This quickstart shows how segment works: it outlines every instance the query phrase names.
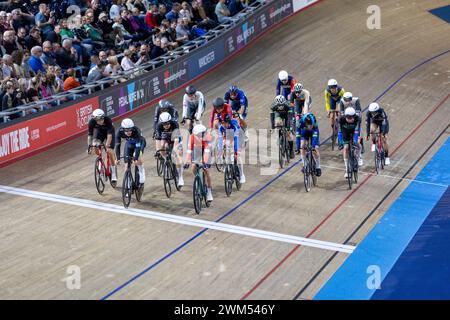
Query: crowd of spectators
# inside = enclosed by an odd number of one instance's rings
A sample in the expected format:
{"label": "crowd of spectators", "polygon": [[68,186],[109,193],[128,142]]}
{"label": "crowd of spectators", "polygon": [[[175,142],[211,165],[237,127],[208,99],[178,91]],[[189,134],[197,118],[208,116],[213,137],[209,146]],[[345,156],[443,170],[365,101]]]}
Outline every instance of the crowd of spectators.
{"label": "crowd of spectators", "polygon": [[[39,1],[10,0],[0,3],[0,111],[7,111],[21,105],[46,98],[58,93],[76,88],[86,83],[92,83],[110,75],[116,75],[162,55],[205,33],[209,30],[226,21],[255,0],[192,0],[188,1],[158,0],[47,0]],[[9,117],[12,119],[21,115],[17,114]],[[48,104],[44,108],[51,108],[53,104]],[[39,111],[31,109],[29,113]]]}

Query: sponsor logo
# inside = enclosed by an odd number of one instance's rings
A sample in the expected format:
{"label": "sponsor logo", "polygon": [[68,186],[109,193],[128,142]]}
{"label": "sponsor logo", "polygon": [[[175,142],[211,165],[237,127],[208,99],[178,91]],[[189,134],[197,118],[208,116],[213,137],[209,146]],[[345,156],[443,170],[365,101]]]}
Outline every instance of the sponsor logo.
{"label": "sponsor logo", "polygon": [[[67,123],[66,121],[59,123],[46,128],[46,132],[50,132],[58,129],[62,127],[64,127],[68,124]],[[34,140],[33,137],[32,140]],[[39,132],[38,133],[39,135]]]}
{"label": "sponsor logo", "polygon": [[142,89],[127,93],[129,94],[125,96],[119,97],[119,105],[123,106],[134,103],[136,101],[144,97],[144,90]]}
{"label": "sponsor logo", "polygon": [[1,135],[0,140],[0,158],[29,148],[30,144],[29,127],[25,127],[20,129],[9,132]]}
{"label": "sponsor logo", "polygon": [[35,129],[31,131],[31,139],[32,141],[36,140],[40,138],[40,131],[39,129]]}
{"label": "sponsor logo", "polygon": [[77,120],[77,127],[81,129],[82,128],[86,127],[88,123],[91,118],[93,110],[93,108],[92,104],[88,104],[90,105],[83,106],[77,109],[76,108]]}
{"label": "sponsor logo", "polygon": [[252,35],[254,34],[255,30],[254,26],[248,27],[248,23],[244,23],[242,27],[242,34],[239,34],[237,37],[237,41],[238,45],[242,43],[242,42],[247,43],[247,39]]}
{"label": "sponsor logo", "polygon": [[107,116],[111,116],[115,114],[114,105],[114,100],[112,96],[107,96],[109,97],[104,98],[101,103],[101,106],[103,110],[106,110],[106,114]]}
{"label": "sponsor logo", "polygon": [[188,69],[184,68],[182,69],[171,75],[170,76],[170,72],[168,70],[164,72],[164,85],[167,87],[170,83],[179,79],[185,75],[186,75]]}
{"label": "sponsor logo", "polygon": [[275,10],[274,10],[273,6],[270,10],[270,11],[269,15],[270,19],[274,19],[277,16],[281,14],[284,14],[284,12],[291,8],[291,3],[287,3],[285,4],[279,8]]}
{"label": "sponsor logo", "polygon": [[263,29],[267,28],[268,24],[267,26],[267,18],[265,13],[263,14],[259,17],[261,29]]}
{"label": "sponsor logo", "polygon": [[199,67],[202,68],[207,65],[214,61],[215,60],[215,56],[214,51],[211,51],[211,52],[204,56],[205,57],[200,58],[198,62],[199,62]]}
{"label": "sponsor logo", "polygon": [[230,52],[230,53],[234,51],[235,51],[234,40],[233,36],[230,36],[227,40],[228,52]]}

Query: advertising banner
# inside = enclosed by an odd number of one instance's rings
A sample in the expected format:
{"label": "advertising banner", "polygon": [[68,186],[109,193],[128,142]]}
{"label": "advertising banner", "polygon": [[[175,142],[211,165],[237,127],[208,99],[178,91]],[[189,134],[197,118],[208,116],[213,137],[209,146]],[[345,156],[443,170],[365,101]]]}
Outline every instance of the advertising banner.
{"label": "advertising banner", "polygon": [[223,39],[219,39],[214,41],[210,44],[202,48],[197,51],[188,59],[189,79],[192,79],[210,69],[222,61],[225,57],[225,53],[223,49],[224,48]]}
{"label": "advertising banner", "polygon": [[293,8],[294,12],[296,12],[318,1],[319,0],[293,0]]}
{"label": "advertising banner", "polygon": [[87,125],[93,110],[98,107],[98,97],[94,97],[89,99],[65,108],[7,127],[0,129],[0,165],[11,160],[51,145],[87,129]]}

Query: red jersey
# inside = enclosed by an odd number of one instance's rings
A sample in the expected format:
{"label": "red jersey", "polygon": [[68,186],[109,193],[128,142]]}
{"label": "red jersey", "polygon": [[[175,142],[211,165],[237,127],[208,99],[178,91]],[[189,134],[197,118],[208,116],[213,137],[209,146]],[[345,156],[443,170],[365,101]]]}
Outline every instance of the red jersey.
{"label": "red jersey", "polygon": [[208,164],[210,160],[211,156],[212,144],[212,136],[208,133],[204,133],[203,139],[193,134],[189,135],[188,144],[186,162],[191,163],[194,159],[198,161],[200,159],[198,154],[193,153],[203,152],[203,163]]}
{"label": "red jersey", "polygon": [[230,105],[226,103],[224,103],[224,107],[221,113],[217,113],[214,107],[212,108],[210,120],[210,126],[211,130],[213,128],[214,120],[218,118],[219,115],[221,119],[224,119],[225,115],[228,114],[232,117],[232,110]]}

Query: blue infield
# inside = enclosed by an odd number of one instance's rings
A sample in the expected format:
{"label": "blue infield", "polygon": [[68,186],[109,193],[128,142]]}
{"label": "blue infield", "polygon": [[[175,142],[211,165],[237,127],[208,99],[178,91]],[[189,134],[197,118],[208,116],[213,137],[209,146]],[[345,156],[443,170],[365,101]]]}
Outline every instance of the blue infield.
{"label": "blue infield", "polygon": [[430,10],[429,12],[447,22],[448,23],[450,23],[450,5],[448,5],[446,6]]}

